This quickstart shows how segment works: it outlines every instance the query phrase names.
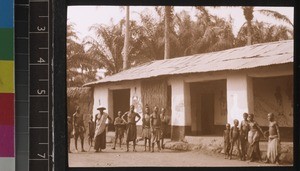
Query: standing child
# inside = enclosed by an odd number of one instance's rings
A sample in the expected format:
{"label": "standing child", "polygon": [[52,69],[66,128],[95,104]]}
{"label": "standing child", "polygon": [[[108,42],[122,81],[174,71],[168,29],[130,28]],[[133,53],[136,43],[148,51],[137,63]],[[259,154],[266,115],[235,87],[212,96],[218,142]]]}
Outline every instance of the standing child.
{"label": "standing child", "polygon": [[164,107],[163,109],[162,107],[160,116],[161,120],[161,128],[162,132],[161,143],[161,148],[164,149],[164,138],[166,138],[168,123],[169,125],[169,120],[167,114],[166,116],[166,111]]}
{"label": "standing child", "polygon": [[269,162],[279,164],[279,160],[280,142],[280,138],[279,127],[277,123],[274,119],[274,115],[273,113],[269,113],[268,116],[269,123],[269,127],[268,134],[269,132],[268,143],[267,154],[267,158],[266,162],[268,163]]}
{"label": "standing child", "polygon": [[237,147],[240,159],[242,160],[242,158],[240,150],[240,131],[238,127],[239,123],[239,122],[236,118],[234,121],[234,126],[231,128],[230,133],[230,138],[231,146],[229,154],[229,159],[233,158],[232,157],[232,153],[233,149],[235,146]]}
{"label": "standing child", "polygon": [[158,147],[158,151],[160,151],[161,150],[160,145],[161,135],[162,137],[161,128],[161,121],[160,117],[158,113],[158,109],[155,105],[153,112],[150,116],[150,124],[152,135],[151,134],[152,140],[151,139],[152,143],[152,148],[151,152],[154,152],[154,145],[156,141]]}
{"label": "standing child", "polygon": [[143,128],[142,132],[142,136],[144,140],[145,145],[144,143],[145,148],[144,151],[146,151],[147,146],[147,142],[148,140],[148,145],[149,151],[151,150],[150,145],[151,147],[151,137],[150,122],[150,113],[148,105],[145,109],[145,114],[143,115],[142,124]]}
{"label": "standing child", "polygon": [[120,142],[120,147],[121,149],[122,140],[124,136],[124,126],[125,124],[122,118],[121,117],[122,114],[121,111],[118,111],[118,117],[116,117],[114,122],[115,130],[115,136],[114,147],[111,149],[115,150],[116,145],[118,138]]}
{"label": "standing child", "polygon": [[230,146],[230,125],[228,122],[226,125],[226,128],[223,133],[224,141],[224,150],[225,158],[226,160],[229,156]]}
{"label": "standing child", "polygon": [[243,116],[244,120],[242,122],[241,120],[240,129],[240,138],[241,146],[242,160],[244,161],[246,160],[246,156],[248,145],[248,136],[249,128],[249,124],[247,120],[248,116],[248,113],[244,113]]}
{"label": "standing child", "polygon": [[95,132],[95,123],[93,121],[93,114],[92,116],[91,114],[90,119],[88,123],[89,130],[88,137],[88,144],[91,146],[89,147],[93,147],[93,140]]}

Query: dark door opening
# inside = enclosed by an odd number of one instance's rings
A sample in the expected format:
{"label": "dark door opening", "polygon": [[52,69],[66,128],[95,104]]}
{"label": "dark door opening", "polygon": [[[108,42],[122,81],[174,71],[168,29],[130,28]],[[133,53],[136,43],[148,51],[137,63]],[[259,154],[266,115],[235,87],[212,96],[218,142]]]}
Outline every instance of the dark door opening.
{"label": "dark door opening", "polygon": [[202,135],[208,134],[212,134],[213,133],[214,117],[214,94],[201,94],[201,106],[200,110],[201,118],[201,130]]}
{"label": "dark door opening", "polygon": [[222,135],[223,133],[224,127],[227,121],[227,117],[226,110],[227,112],[226,89],[226,80],[214,80],[216,81],[198,82],[190,83],[191,115],[191,131],[190,135],[198,136],[205,135]]}
{"label": "dark door opening", "polygon": [[[117,116],[118,111],[121,111],[122,113],[123,114],[129,110],[130,106],[130,89],[121,89],[119,90],[113,90],[112,95],[113,93],[113,117],[112,119],[116,118]],[[108,128],[109,131],[113,131],[114,129],[114,128],[113,124],[110,124],[110,126]]]}

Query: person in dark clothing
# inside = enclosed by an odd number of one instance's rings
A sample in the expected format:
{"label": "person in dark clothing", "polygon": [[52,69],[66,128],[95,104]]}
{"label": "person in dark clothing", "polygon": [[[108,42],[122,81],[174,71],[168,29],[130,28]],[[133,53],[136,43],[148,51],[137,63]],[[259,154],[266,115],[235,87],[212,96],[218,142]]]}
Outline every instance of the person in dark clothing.
{"label": "person in dark clothing", "polygon": [[122,118],[121,119],[122,112],[120,111],[118,111],[118,117],[116,117],[114,122],[115,130],[115,136],[114,147],[111,149],[115,150],[117,141],[119,139],[120,144],[120,148],[121,148],[122,140],[124,136],[124,128],[125,124]]}
{"label": "person in dark clothing", "polygon": [[225,156],[225,158],[226,160],[229,156],[230,146],[231,148],[230,143],[230,125],[228,122],[226,125],[226,128],[223,133],[224,142],[224,146],[223,148]]}
{"label": "person in dark clothing", "polygon": [[71,137],[72,139],[74,135],[73,134],[73,130],[72,117],[71,116],[67,116],[67,120],[68,130],[68,153],[71,153],[70,146]]}
{"label": "person in dark clothing", "polygon": [[107,119],[110,123],[111,121],[111,119],[108,114],[103,111],[107,108],[101,106],[96,109],[100,111],[98,112],[100,113],[96,114],[95,125],[95,134],[94,136],[95,144],[94,146],[95,152],[100,152],[101,150],[106,148],[106,129]]}
{"label": "person in dark clothing", "polygon": [[[137,133],[136,123],[141,119],[141,117],[138,113],[134,112],[134,105],[131,105],[130,107],[130,111],[126,112],[122,117],[127,126],[127,137],[126,141],[127,153],[129,150],[129,142],[132,141],[133,141],[133,151],[136,152],[135,145],[136,145]],[[138,118],[138,120],[135,119]]]}
{"label": "person in dark clothing", "polygon": [[73,115],[73,124],[75,140],[75,146],[76,152],[78,152],[77,143],[78,137],[80,138],[81,142],[81,151],[83,152],[87,152],[84,149],[84,138],[85,128],[83,119],[83,115],[80,112],[80,108],[79,105],[76,109],[76,111]]}

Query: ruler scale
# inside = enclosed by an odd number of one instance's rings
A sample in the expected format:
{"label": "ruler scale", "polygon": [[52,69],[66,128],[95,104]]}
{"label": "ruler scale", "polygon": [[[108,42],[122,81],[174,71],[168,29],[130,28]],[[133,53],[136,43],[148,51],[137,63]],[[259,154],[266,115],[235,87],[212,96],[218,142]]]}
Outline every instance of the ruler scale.
{"label": "ruler scale", "polygon": [[29,27],[29,76],[29,108],[30,112],[29,117],[29,171],[48,171],[52,170],[52,127],[51,120],[52,108],[50,103],[51,101],[51,61],[50,51],[51,49],[50,31],[51,26],[49,18],[50,18],[50,2],[46,0],[29,0],[29,12],[30,16]]}
{"label": "ruler scale", "polygon": [[25,171],[29,170],[29,136],[29,132],[28,128],[29,124],[29,99],[28,95],[29,89],[29,75],[28,62],[29,58],[28,49],[28,41],[29,37],[28,28],[29,18],[28,14],[29,10],[29,5],[28,0],[15,0],[15,71],[16,95],[15,103],[16,131],[15,135],[16,139],[16,171]]}

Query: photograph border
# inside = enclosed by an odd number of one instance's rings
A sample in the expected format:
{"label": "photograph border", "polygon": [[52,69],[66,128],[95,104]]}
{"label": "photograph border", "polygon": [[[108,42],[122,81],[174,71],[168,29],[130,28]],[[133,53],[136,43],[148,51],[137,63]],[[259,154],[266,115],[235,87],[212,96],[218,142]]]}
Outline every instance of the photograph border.
{"label": "photograph border", "polygon": [[[299,55],[299,50],[296,48],[299,47],[299,35],[296,28],[300,27],[298,21],[299,19],[299,3],[296,1],[287,1],[281,0],[269,1],[265,0],[239,1],[218,1],[214,0],[200,1],[195,0],[189,1],[177,0],[170,2],[165,0],[163,1],[148,1],[144,0],[140,1],[136,0],[132,1],[125,1],[117,0],[113,1],[107,0],[54,0],[53,3],[53,55],[54,53],[53,62],[53,96],[54,129],[54,169],[59,171],[66,170],[99,170],[99,168],[68,168],[67,133],[66,115],[67,113],[67,97],[66,93],[67,88],[66,83],[66,39],[67,13],[67,7],[75,5],[112,5],[116,6],[129,5],[142,5],[146,6],[161,5],[188,6],[194,5],[213,6],[285,6],[294,7],[294,54],[295,56]],[[242,169],[254,169],[263,170],[267,169],[278,170],[299,170],[299,158],[299,133],[300,129],[299,122],[300,107],[299,99],[300,95],[299,88],[299,71],[300,67],[299,60],[294,56],[294,165],[290,167],[281,166],[277,167],[216,167],[218,168],[204,166],[200,167],[161,167],[158,169],[181,169],[194,170],[202,168],[215,170],[216,169],[229,170]],[[101,169],[113,170],[126,169],[136,169],[140,170],[141,168],[137,167],[121,167],[111,168],[101,167]],[[143,167],[142,169],[152,169],[157,167]]]}

